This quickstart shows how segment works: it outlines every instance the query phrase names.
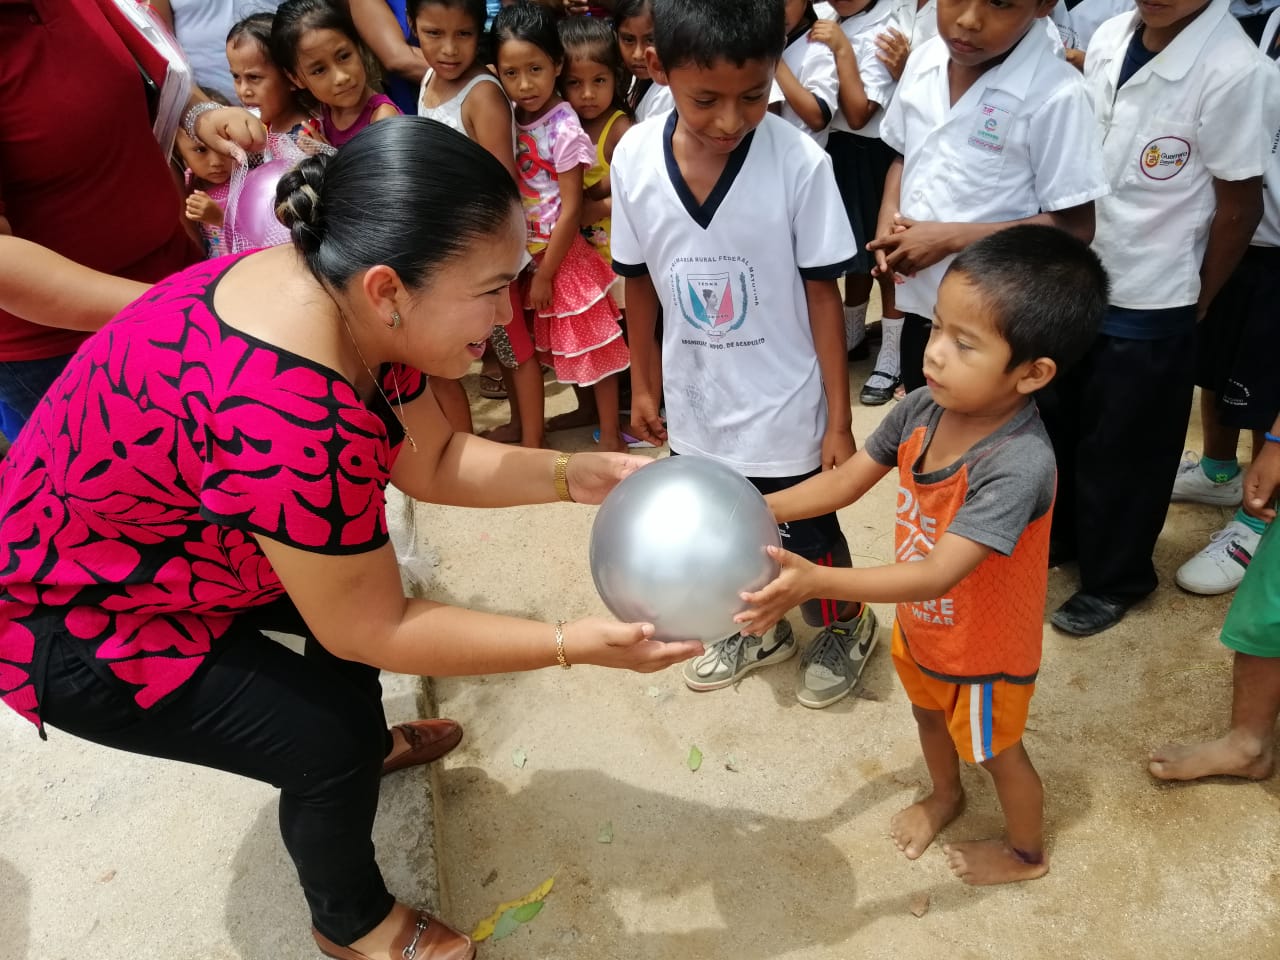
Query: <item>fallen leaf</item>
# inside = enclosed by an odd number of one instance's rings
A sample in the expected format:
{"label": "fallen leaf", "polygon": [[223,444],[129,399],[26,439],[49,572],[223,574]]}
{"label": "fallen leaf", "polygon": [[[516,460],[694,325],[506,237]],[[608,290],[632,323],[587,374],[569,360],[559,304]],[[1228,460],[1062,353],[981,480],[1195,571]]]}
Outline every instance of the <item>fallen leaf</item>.
{"label": "fallen leaf", "polygon": [[527,923],[537,916],[544,906],[544,901],[538,900],[520,907],[514,911],[515,919],[521,923]]}
{"label": "fallen leaf", "polygon": [[921,918],[928,912],[930,905],[930,896],[926,892],[913,897],[909,903],[909,911],[917,918]]}
{"label": "fallen leaf", "polygon": [[486,939],[493,935],[496,925],[504,913],[509,910],[513,911],[532,902],[544,900],[553,887],[555,880],[554,876],[547,879],[537,888],[518,900],[503,903],[498,906],[491,915],[478,923],[471,935],[472,939],[478,941]]}
{"label": "fallen leaf", "polygon": [[496,868],[490,871],[480,883],[481,887],[486,887],[493,883],[498,878],[498,872]]}
{"label": "fallen leaf", "polygon": [[527,762],[527,754],[525,750],[518,748],[512,753],[512,762],[514,767],[518,769],[524,768]]}
{"label": "fallen leaf", "polygon": [[730,755],[726,760],[724,764],[725,769],[730,772],[738,772],[738,764],[736,758]]}
{"label": "fallen leaf", "polygon": [[516,912],[513,908],[503,912],[495,925],[492,935],[492,940],[500,940],[514,932],[519,926],[519,921],[516,916]]}
{"label": "fallen leaf", "polygon": [[110,869],[106,871],[98,878],[98,882],[103,883],[111,882],[116,875],[117,871],[114,869]]}
{"label": "fallen leaf", "polygon": [[695,772],[700,768],[704,756],[698,747],[695,745],[691,747],[687,760],[687,764],[690,771]]}
{"label": "fallen leaf", "polygon": [[614,835],[613,826],[611,821],[605,821],[600,827],[598,831],[597,840],[599,843],[608,844],[612,843]]}

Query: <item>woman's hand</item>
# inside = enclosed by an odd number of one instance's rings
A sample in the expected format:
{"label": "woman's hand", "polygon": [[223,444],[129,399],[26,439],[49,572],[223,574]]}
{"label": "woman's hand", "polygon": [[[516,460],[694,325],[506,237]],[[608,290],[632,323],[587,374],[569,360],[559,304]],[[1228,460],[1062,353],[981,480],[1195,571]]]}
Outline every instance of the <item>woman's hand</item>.
{"label": "woman's hand", "polygon": [[587,452],[572,455],[568,462],[566,476],[570,492],[576,502],[587,504],[599,504],[618,483],[642,467],[652,462],[650,458],[628,454]]}
{"label": "woman's hand", "polygon": [[742,599],[747,602],[748,608],[734,618],[743,633],[760,636],[782,619],[787,612],[814,595],[810,582],[815,565],[801,557],[783,549],[771,546],[767,548],[769,555],[779,562],[781,568],[778,577],[759,591],[741,594]]}
{"label": "woman's hand", "polygon": [[599,617],[590,617],[568,623],[564,627],[564,643],[566,659],[569,664],[584,664],[629,669],[643,673],[656,672],[704,652],[704,645],[697,641],[684,641],[667,643],[653,640],[654,628],[652,624],[625,624]]}
{"label": "woman's hand", "polygon": [[259,118],[241,107],[222,107],[201,113],[195,120],[195,129],[198,139],[211,149],[219,153],[233,157],[243,163],[245,153],[259,153],[265,150],[267,143],[267,130]]}

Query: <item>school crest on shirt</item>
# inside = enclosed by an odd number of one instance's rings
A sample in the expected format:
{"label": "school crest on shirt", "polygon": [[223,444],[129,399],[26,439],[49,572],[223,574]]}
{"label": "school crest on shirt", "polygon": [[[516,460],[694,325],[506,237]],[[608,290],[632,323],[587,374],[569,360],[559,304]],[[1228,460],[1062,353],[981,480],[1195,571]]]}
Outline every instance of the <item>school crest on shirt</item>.
{"label": "school crest on shirt", "polygon": [[1156,180],[1167,180],[1177,175],[1186,165],[1190,158],[1191,147],[1188,141],[1176,136],[1166,136],[1153,139],[1142,149],[1139,159],[1139,167],[1144,176]]}
{"label": "school crest on shirt", "polygon": [[714,341],[740,328],[746,321],[753,298],[754,281],[742,263],[714,258],[703,260],[693,259],[674,263],[671,276],[673,298],[684,320]]}

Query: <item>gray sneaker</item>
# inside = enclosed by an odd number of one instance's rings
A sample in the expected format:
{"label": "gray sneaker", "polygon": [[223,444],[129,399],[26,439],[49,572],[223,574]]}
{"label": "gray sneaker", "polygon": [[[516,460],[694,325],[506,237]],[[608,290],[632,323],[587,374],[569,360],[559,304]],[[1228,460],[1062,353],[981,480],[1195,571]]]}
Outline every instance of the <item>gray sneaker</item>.
{"label": "gray sneaker", "polygon": [[858,619],[852,624],[833,624],[820,631],[806,651],[801,661],[797,681],[797,698],[802,705],[815,709],[828,706],[843,698],[854,688],[877,641],[877,619],[869,606],[864,605]]}
{"label": "gray sneaker", "polygon": [[794,655],[796,646],[790,624],[784,619],[762,637],[737,633],[713,644],[703,655],[686,662],[682,672],[686,685],[694,691],[710,691],[730,685],[756,668],[785,661]]}

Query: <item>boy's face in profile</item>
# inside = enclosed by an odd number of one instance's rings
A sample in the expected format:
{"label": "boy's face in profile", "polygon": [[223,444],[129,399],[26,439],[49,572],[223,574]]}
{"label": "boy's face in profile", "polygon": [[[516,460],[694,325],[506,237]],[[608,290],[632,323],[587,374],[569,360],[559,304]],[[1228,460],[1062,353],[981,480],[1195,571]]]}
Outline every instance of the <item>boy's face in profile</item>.
{"label": "boy's face in profile", "polygon": [[937,0],[937,15],[939,33],[948,47],[952,61],[961,66],[976,67],[1004,56],[1025,36],[1033,21],[1050,13],[1053,7],[1053,0]]}
{"label": "boy's face in profile", "polygon": [[[732,152],[752,130],[762,122],[767,110],[775,63],[767,60],[752,60],[740,65],[727,60],[717,60],[711,67],[703,67],[691,62],[666,72],[666,77],[675,102],[681,124],[697,146],[712,154],[726,155]],[[651,50],[654,60],[650,65],[654,73],[662,70]]]}
{"label": "boy's face in profile", "polygon": [[963,274],[952,271],[945,275],[938,293],[933,326],[924,357],[923,370],[933,399],[943,408],[961,413],[980,415],[1007,406],[1017,393],[1016,385],[1023,372],[1021,364],[1012,371],[1007,369],[1012,355],[1010,347],[997,327],[994,312],[978,287]]}

